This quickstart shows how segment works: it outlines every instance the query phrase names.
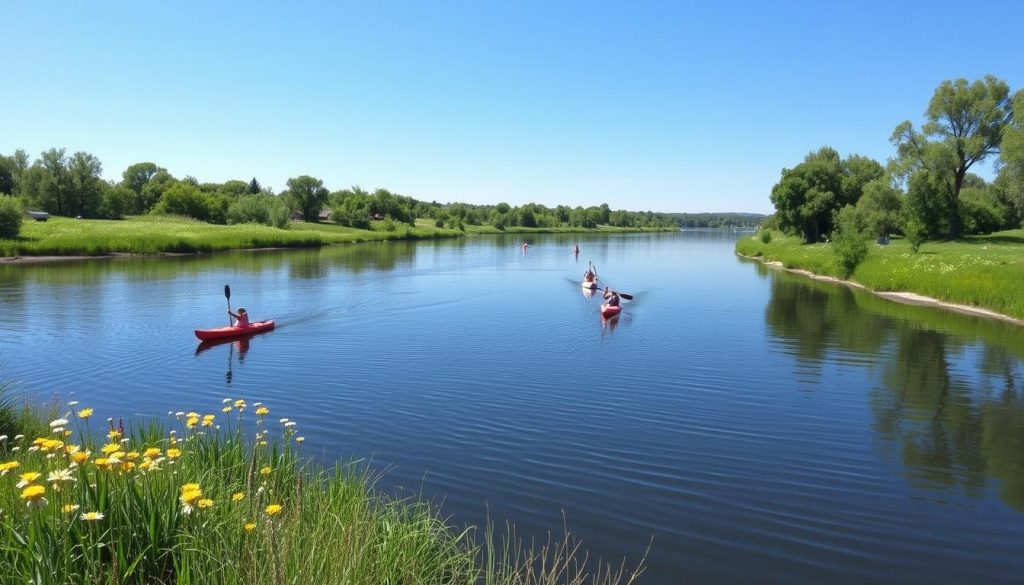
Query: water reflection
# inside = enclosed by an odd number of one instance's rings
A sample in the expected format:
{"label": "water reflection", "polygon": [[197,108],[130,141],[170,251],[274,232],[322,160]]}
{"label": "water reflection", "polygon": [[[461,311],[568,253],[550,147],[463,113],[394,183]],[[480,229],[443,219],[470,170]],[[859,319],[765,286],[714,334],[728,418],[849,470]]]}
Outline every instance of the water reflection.
{"label": "water reflection", "polygon": [[915,488],[981,497],[991,482],[1007,505],[1024,512],[1024,409],[1024,385],[1020,384],[1024,350],[1019,328],[1009,324],[924,307],[894,303],[842,286],[819,282],[783,273],[774,273],[771,284],[771,298],[765,312],[767,328],[777,349],[794,358],[802,379],[820,383],[829,364],[871,368],[878,375],[869,396],[874,428],[887,455],[901,460],[909,485]]}
{"label": "water reflection", "polygon": [[226,383],[230,385],[234,378],[234,371],[233,366],[236,361],[236,355],[238,367],[241,367],[244,363],[247,355],[250,350],[252,340],[264,336],[269,332],[244,337],[202,341],[197,347],[194,354],[197,358],[202,354],[219,347],[226,350],[227,362],[225,377]]}

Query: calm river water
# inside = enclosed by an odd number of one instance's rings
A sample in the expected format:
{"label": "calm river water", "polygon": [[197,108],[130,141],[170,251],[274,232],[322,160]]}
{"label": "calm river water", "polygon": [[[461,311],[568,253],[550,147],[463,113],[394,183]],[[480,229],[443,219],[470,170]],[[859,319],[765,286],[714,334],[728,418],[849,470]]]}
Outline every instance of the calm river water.
{"label": "calm river water", "polygon": [[[692,231],[582,238],[580,257],[571,255],[574,236],[537,236],[524,254],[515,236],[341,246],[318,250],[227,253],[211,256],[0,266],[0,377],[32,393],[80,400],[103,416],[166,418],[169,410],[217,411],[226,396],[269,404],[273,416],[297,420],[308,451],[332,460],[365,459],[384,475],[378,486],[390,493],[419,493],[441,505],[454,524],[509,520],[526,537],[560,532],[564,522],[595,557],[636,561],[651,546],[643,583],[998,583],[1024,580],[1024,331],[1011,325],[882,300],[841,287],[780,273],[733,255],[736,232]],[[192,328],[226,325],[225,283],[232,285],[232,307],[245,306],[254,318],[275,318],[279,328],[244,345],[225,344],[199,352]],[[586,298],[577,283],[590,260],[604,280],[636,297],[613,322],[600,319],[598,298]]]}

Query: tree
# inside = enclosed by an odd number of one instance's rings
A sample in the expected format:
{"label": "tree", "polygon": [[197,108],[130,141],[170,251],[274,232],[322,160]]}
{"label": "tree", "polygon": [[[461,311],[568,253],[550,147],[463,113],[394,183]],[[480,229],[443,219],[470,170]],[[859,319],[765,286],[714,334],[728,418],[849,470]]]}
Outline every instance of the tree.
{"label": "tree", "polygon": [[[167,173],[165,169],[151,162],[141,162],[129,166],[122,174],[123,179],[122,184],[133,191],[140,199],[144,188],[154,176],[161,172]],[[136,213],[143,213],[147,209],[136,209]]]}
{"label": "tree", "polygon": [[70,186],[68,203],[71,214],[83,217],[93,217],[98,216],[104,185],[101,179],[102,165],[98,158],[91,154],[83,152],[76,152],[69,161],[68,170]]}
{"label": "tree", "polygon": [[20,201],[16,197],[2,196],[0,199],[0,238],[12,239],[17,237],[20,231],[23,219],[23,215]]}
{"label": "tree", "polygon": [[305,221],[314,222],[318,220],[320,210],[328,200],[329,191],[323,185],[322,180],[306,175],[288,179],[287,183],[288,189],[286,194],[293,204],[293,208],[301,212]]}
{"label": "tree", "polygon": [[262,188],[260,184],[254,176],[248,185],[248,190],[249,194],[259,194]]}
{"label": "tree", "polygon": [[1015,94],[1012,104],[1012,120],[1005,129],[1001,145],[1000,156],[1002,165],[997,181],[998,186],[1005,191],[1007,198],[1016,210],[1018,218],[1024,215],[1024,89]]}
{"label": "tree", "polygon": [[917,171],[925,170],[933,174],[940,188],[936,196],[941,197],[947,214],[947,239],[956,239],[961,236],[963,225],[959,204],[959,198],[965,176],[970,168],[990,155],[998,153],[1005,128],[1012,118],[1008,84],[988,74],[984,80],[968,84],[967,80],[944,81],[936,90],[926,111],[926,122],[919,133],[908,120],[894,130],[891,140],[897,148],[897,169],[900,174],[908,177]]}
{"label": "tree", "polygon": [[863,194],[856,204],[853,220],[859,229],[875,237],[886,236],[900,228],[902,219],[903,201],[894,188],[884,179],[876,179],[866,184],[863,188]]}

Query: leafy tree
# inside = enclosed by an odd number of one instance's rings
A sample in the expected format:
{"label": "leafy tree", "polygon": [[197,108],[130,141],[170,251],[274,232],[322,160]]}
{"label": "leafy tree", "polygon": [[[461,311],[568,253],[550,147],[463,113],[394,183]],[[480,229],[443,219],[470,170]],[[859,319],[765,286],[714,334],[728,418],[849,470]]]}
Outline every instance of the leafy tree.
{"label": "leafy tree", "polygon": [[23,213],[20,201],[16,198],[11,196],[0,196],[0,238],[12,239],[17,237],[20,231],[23,219]]}
{"label": "leafy tree", "polygon": [[159,196],[145,204],[147,198],[143,196],[144,189],[154,177],[161,173],[168,173],[165,169],[151,162],[141,162],[129,166],[122,174],[122,184],[136,194],[135,200],[136,204],[133,210],[136,213],[145,213],[159,198]]}
{"label": "leafy tree", "polygon": [[14,161],[6,156],[0,156],[0,194],[14,195],[15,191],[15,176],[14,172],[15,168]]}
{"label": "leafy tree", "polygon": [[122,184],[111,186],[107,186],[103,191],[99,208],[99,216],[108,219],[121,219],[132,209],[132,205],[136,197],[135,193],[130,189]]}
{"label": "leafy tree", "polygon": [[91,154],[83,152],[76,152],[69,161],[68,168],[70,186],[68,203],[71,214],[83,217],[94,217],[98,216],[103,191],[106,185],[101,179],[102,165],[98,158]]}
{"label": "leafy tree", "polygon": [[288,179],[287,183],[288,189],[285,194],[292,203],[291,208],[301,212],[305,221],[314,222],[319,219],[319,213],[328,200],[329,192],[323,185],[322,180],[306,175]]}
{"label": "leafy tree", "polygon": [[853,220],[860,230],[875,237],[882,237],[899,230],[903,219],[903,200],[894,188],[884,179],[876,179],[864,185],[863,194],[856,204]]}
{"label": "leafy tree", "polygon": [[64,149],[53,148],[43,152],[40,157],[24,174],[24,183],[22,189],[29,205],[57,215],[67,215],[67,201],[70,190],[70,177],[68,169],[69,162]]}
{"label": "leafy tree", "polygon": [[289,213],[286,205],[279,197],[263,193],[244,195],[232,203],[228,209],[226,215],[228,224],[251,223],[258,223],[283,228],[287,225]]}
{"label": "leafy tree", "polygon": [[998,186],[1003,192],[1008,202],[1012,204],[1016,211],[1014,227],[1020,227],[1020,218],[1024,217],[1024,89],[1016,93],[1012,102],[1012,120],[1005,129],[1000,150],[1001,167],[997,181]]}
{"label": "leafy tree", "polygon": [[254,176],[250,182],[249,181],[248,188],[248,192],[251,194],[257,194],[261,192],[262,188],[260,184]]}
{"label": "leafy tree", "polygon": [[851,205],[847,205],[837,213],[836,223],[838,228],[833,232],[834,237],[831,243],[833,251],[838,259],[843,278],[849,278],[860,263],[867,257],[869,250],[865,235],[858,229],[855,217],[855,208]]}
{"label": "leafy tree", "polygon": [[169,187],[178,183],[178,181],[171,174],[164,170],[160,170],[152,176],[142,189],[141,195],[136,200],[134,208],[135,213],[148,213],[157,203],[162,197],[164,193]]}
{"label": "leafy tree", "polygon": [[[924,170],[931,173],[939,189],[931,196],[943,198],[942,206],[946,211],[947,239],[956,239],[961,236],[963,225],[960,213],[959,198],[965,177],[970,168],[990,155],[999,152],[1003,131],[1012,118],[1008,84],[988,74],[984,80],[968,84],[967,80],[944,81],[936,90],[926,111],[926,122],[918,132],[909,121],[902,122],[893,132],[891,140],[897,148],[897,168],[902,175],[909,176],[918,171]],[[937,227],[929,224],[931,232]]]}
{"label": "leafy tree", "polygon": [[152,213],[157,214],[168,214],[184,216],[206,221],[211,215],[211,205],[210,196],[204,193],[195,185],[182,181],[169,186],[163,193],[160,200],[153,208]]}

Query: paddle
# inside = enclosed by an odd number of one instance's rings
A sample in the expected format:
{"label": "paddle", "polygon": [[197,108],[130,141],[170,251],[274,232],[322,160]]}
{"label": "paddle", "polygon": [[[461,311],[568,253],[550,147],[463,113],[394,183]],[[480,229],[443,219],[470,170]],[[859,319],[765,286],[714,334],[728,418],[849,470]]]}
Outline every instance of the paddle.
{"label": "paddle", "polygon": [[[229,285],[226,284],[224,287],[224,293],[227,300],[227,308],[230,313],[230,295],[231,293]],[[233,326],[232,320],[229,314],[229,326]]]}
{"label": "paddle", "polygon": [[[633,295],[626,293],[616,291],[621,298],[628,300],[632,300],[634,299]],[[597,281],[603,283],[605,287],[610,288],[612,288],[598,278]]]}

